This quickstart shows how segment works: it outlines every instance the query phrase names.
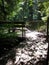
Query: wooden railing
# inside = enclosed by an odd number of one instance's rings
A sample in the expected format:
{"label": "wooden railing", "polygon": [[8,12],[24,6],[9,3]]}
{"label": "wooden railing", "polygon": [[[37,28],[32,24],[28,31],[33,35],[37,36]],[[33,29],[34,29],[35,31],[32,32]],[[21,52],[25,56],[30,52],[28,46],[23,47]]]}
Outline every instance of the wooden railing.
{"label": "wooden railing", "polygon": [[23,35],[25,31],[24,29],[25,25],[25,22],[14,22],[4,21],[0,21],[0,27],[7,27],[9,32],[10,32],[11,28],[13,33],[14,31],[15,33],[16,28],[17,29],[22,31],[22,37],[24,37],[24,35]]}

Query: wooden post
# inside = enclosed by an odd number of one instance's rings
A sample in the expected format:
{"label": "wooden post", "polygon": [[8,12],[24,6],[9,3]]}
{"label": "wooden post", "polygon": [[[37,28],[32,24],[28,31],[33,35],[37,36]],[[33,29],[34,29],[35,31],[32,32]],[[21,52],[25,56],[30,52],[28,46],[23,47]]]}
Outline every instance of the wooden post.
{"label": "wooden post", "polygon": [[22,38],[23,36],[23,26],[22,28]]}
{"label": "wooden post", "polygon": [[[48,65],[49,55],[49,42],[48,45],[48,50],[47,55],[47,59],[46,62],[47,60],[46,65]],[[49,16],[47,19],[47,43],[48,41],[48,28]]]}

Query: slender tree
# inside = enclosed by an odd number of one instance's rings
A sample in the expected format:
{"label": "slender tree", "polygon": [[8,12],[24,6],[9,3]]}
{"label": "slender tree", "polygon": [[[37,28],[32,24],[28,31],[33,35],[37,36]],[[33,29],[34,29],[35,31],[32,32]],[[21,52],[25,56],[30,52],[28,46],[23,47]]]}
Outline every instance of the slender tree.
{"label": "slender tree", "polygon": [[29,0],[28,5],[29,12],[29,16],[28,18],[31,22],[33,19],[33,0]]}
{"label": "slender tree", "polygon": [[3,14],[3,19],[6,20],[6,13],[4,5],[4,0],[2,0],[2,11],[4,15]]}

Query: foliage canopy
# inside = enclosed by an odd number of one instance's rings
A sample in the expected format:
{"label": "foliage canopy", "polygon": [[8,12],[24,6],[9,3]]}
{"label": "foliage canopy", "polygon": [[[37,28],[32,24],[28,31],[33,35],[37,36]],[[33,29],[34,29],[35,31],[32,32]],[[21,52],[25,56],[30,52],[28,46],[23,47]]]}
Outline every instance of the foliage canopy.
{"label": "foliage canopy", "polygon": [[[38,18],[39,20],[42,16],[43,17],[47,16],[45,17],[49,16],[49,1],[47,0],[0,0],[0,20],[4,20],[17,21],[23,21],[32,20],[33,18],[34,11],[36,11],[35,14],[36,17],[36,13],[37,11]],[[41,18],[44,19],[45,21],[45,18]],[[36,7],[37,7],[37,8],[36,9]],[[39,19],[39,17],[40,17],[40,18]]]}

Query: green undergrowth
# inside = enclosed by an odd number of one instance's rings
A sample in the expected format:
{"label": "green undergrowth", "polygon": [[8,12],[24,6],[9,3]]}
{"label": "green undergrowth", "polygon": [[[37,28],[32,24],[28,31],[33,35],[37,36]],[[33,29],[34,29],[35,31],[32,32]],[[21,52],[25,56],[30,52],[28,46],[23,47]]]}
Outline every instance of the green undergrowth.
{"label": "green undergrowth", "polygon": [[19,35],[15,32],[6,33],[2,32],[1,34],[0,32],[0,38],[14,38],[18,36]]}
{"label": "green undergrowth", "polygon": [[41,21],[33,22],[34,21],[27,23],[27,25],[28,29],[33,30],[42,31],[46,32],[47,26],[45,22]]}
{"label": "green undergrowth", "polygon": [[46,25],[43,25],[39,27],[38,30],[39,31],[40,31],[43,32],[41,31],[46,32],[46,27],[47,29]]}

